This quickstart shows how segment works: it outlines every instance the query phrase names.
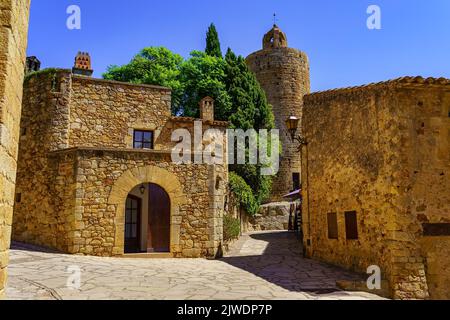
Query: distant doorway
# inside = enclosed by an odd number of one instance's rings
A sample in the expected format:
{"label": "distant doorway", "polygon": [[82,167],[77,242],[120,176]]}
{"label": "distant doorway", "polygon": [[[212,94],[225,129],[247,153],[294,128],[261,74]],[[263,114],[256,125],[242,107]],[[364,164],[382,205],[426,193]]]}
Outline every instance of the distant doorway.
{"label": "distant doorway", "polygon": [[149,186],[149,210],[148,221],[147,244],[147,252],[154,252],[161,253],[170,252],[170,212],[171,208],[170,199],[166,191],[158,185],[150,183]]}
{"label": "distant doorway", "polygon": [[129,194],[126,201],[125,220],[125,253],[140,253],[140,240],[141,220],[142,200],[139,198]]}

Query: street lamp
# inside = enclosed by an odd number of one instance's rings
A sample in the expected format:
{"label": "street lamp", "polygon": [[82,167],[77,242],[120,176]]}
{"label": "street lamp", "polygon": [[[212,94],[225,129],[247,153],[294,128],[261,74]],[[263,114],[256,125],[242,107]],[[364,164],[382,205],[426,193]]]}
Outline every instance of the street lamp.
{"label": "street lamp", "polygon": [[143,183],[140,187],[140,192],[143,196],[145,194],[146,188],[144,184]]}
{"label": "street lamp", "polygon": [[[297,133],[300,122],[300,119],[294,116],[290,116],[286,121],[286,126],[290,136],[292,142],[296,142],[300,145],[298,147],[298,151],[300,154],[300,166],[302,169],[302,175],[301,180],[302,190],[306,184],[306,188],[309,188],[309,182],[308,159],[308,142],[306,138],[299,133]],[[311,219],[310,215],[309,204],[309,192],[306,193],[307,200],[308,234],[307,245],[310,246],[311,225],[310,224]],[[303,217],[303,195],[301,195],[301,205],[300,216]],[[303,169],[305,167],[306,179],[303,178]],[[303,235],[301,238],[303,243]],[[304,257],[306,253],[304,250]]]}
{"label": "street lamp", "polygon": [[300,119],[294,116],[290,116],[286,121],[286,125],[289,133],[290,133],[292,140],[294,140],[295,139],[295,135],[297,131]]}
{"label": "street lamp", "polygon": [[299,149],[308,144],[306,140],[303,136],[299,134],[297,135],[298,126],[299,126],[300,119],[294,116],[290,116],[286,121],[286,126],[289,133],[291,137],[291,140],[294,141],[298,142],[300,144]]}

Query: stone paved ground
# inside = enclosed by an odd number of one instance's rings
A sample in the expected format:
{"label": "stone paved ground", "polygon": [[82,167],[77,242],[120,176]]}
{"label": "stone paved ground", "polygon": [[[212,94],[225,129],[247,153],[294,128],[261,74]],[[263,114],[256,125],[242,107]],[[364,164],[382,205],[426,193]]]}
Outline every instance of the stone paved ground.
{"label": "stone paved ground", "polygon": [[[300,247],[293,234],[284,232],[266,232],[243,236],[223,259],[214,261],[199,259],[138,259],[85,257],[30,250],[29,247],[16,244],[11,251],[11,257],[7,295],[8,299],[37,299],[44,300],[67,299],[75,300],[98,299],[189,299],[195,300],[216,299],[224,300],[237,299],[267,300],[276,299],[378,299],[380,297],[366,293],[337,291],[334,281],[360,279],[360,276],[314,261],[302,258]],[[73,266],[77,266],[82,270],[80,290],[67,289],[68,269]]]}

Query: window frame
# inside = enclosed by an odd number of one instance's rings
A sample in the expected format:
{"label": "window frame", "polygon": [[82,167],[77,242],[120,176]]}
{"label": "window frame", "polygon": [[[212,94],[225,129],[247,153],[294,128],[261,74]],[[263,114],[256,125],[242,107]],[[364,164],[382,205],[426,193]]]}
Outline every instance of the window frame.
{"label": "window frame", "polygon": [[[150,130],[148,130],[134,129],[133,134],[133,149],[142,150],[154,150],[154,131]],[[145,137],[146,132],[150,134],[150,142],[146,142]],[[137,134],[141,135],[140,139],[137,139]],[[145,147],[148,143],[150,146],[149,148]],[[138,147],[138,144],[140,144],[140,147]]]}

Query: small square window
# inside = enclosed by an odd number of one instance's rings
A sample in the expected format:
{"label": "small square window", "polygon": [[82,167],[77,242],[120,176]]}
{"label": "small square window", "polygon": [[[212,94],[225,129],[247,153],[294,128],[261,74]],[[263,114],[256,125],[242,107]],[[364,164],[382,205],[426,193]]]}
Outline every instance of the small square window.
{"label": "small square window", "polygon": [[345,219],[346,235],[346,239],[349,240],[357,240],[358,238],[357,216],[357,215],[356,211],[348,211],[350,212],[345,212]]}
{"label": "small square window", "polygon": [[22,198],[20,197],[22,196],[21,193],[17,193],[15,197],[15,202],[17,203],[21,203]]}
{"label": "small square window", "polygon": [[328,230],[328,238],[331,239],[338,239],[338,228],[337,213],[329,213],[327,214]]}
{"label": "small square window", "polygon": [[134,134],[133,143],[133,148],[138,149],[153,149],[154,147],[154,135],[153,131],[134,130]]}

